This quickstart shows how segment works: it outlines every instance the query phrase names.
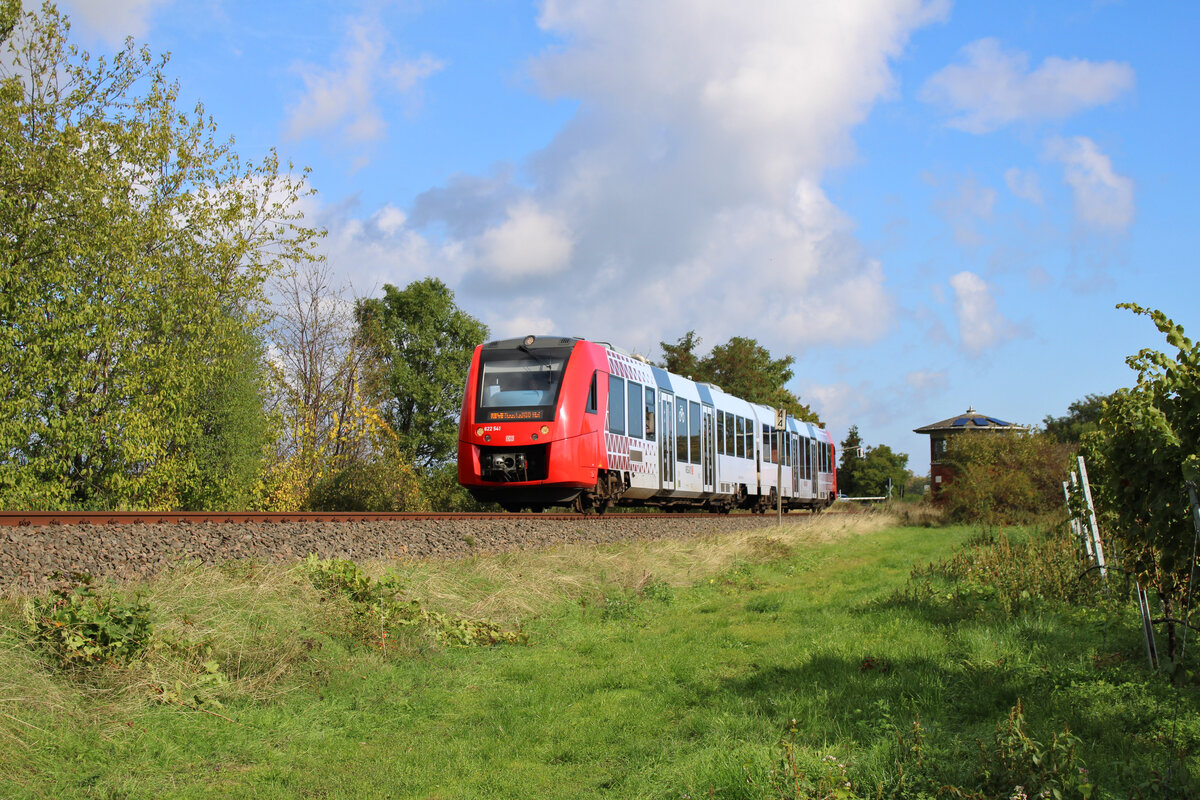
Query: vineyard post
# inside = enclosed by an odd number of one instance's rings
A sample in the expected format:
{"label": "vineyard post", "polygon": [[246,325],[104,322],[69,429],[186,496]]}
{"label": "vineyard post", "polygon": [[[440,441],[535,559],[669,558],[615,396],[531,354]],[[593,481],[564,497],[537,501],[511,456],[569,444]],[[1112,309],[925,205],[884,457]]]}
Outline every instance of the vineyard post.
{"label": "vineyard post", "polygon": [[[1084,532],[1082,521],[1077,515],[1073,520],[1077,535],[1082,539],[1089,562],[1094,561],[1095,557],[1090,534]],[[1072,493],[1078,492],[1078,473],[1073,471],[1070,476],[1071,480]]]}
{"label": "vineyard post", "polygon": [[1157,669],[1158,659],[1148,595],[1144,587],[1139,583],[1135,583],[1134,589],[1139,609],[1147,651],[1149,663],[1152,670]]}
{"label": "vineyard post", "polygon": [[1102,579],[1107,581],[1107,570],[1093,502],[1084,458],[1081,454],[1078,458],[1081,482],[1084,492],[1088,510],[1090,531],[1094,541],[1096,562],[1099,567]]}

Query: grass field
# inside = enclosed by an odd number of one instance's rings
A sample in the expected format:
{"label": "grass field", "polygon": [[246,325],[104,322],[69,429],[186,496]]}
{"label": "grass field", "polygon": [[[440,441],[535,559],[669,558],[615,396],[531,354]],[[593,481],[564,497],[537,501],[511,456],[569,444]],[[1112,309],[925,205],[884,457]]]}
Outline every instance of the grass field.
{"label": "grass field", "polygon": [[[29,642],[18,597],[0,607],[0,797],[575,798],[1019,797],[1042,786],[1068,797],[1194,797],[1200,739],[1200,692],[1147,671],[1130,602],[1085,592],[1069,601],[1048,596],[1028,575],[1029,588],[1004,595],[1005,577],[955,580],[943,570],[913,570],[959,553],[964,575],[1000,552],[966,528],[897,527],[885,517],[825,515],[766,533],[486,556],[463,561],[364,565],[372,576],[391,572],[427,608],[451,617],[485,618],[528,634],[529,645],[449,647],[415,627],[391,630],[343,596],[316,589],[300,570],[239,564],[220,569],[183,565],[140,590],[155,622],[154,644],[134,664],[63,671]],[[1029,553],[1000,554],[1018,564]]]}

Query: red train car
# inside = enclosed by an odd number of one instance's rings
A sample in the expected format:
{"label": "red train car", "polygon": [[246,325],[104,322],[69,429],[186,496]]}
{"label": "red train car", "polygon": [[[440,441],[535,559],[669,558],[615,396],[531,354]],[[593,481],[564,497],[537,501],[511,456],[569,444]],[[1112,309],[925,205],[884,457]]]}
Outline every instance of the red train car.
{"label": "red train car", "polygon": [[605,343],[552,335],[488,342],[476,349],[464,392],[458,450],[458,479],[478,500],[498,503],[510,510],[572,504],[578,511],[603,510],[614,504],[704,508],[726,512],[736,507],[762,511],[773,508],[781,495],[784,507],[820,509],[836,498],[835,448],[827,430],[788,418],[785,429],[776,431],[774,410],[725,393],[718,387],[677,376]]}

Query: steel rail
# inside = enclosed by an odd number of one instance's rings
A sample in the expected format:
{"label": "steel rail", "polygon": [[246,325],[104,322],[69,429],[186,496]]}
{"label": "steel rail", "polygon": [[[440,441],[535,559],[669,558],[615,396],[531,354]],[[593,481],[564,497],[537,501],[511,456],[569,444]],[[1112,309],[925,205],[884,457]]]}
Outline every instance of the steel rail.
{"label": "steel rail", "polygon": [[514,519],[589,521],[607,519],[664,519],[696,517],[711,519],[724,519],[750,516],[704,513],[620,512],[604,515],[567,512],[534,513],[486,512],[415,512],[393,513],[355,512],[197,512],[175,511],[115,511],[111,512],[77,511],[0,511],[0,527],[17,527],[73,525],[163,524],[290,523],[397,521],[436,520],[440,521]]}

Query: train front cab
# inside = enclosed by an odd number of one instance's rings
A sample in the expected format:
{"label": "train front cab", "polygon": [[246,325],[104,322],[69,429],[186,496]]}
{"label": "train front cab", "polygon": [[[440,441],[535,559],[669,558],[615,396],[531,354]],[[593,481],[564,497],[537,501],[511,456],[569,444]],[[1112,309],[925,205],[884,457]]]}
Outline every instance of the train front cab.
{"label": "train front cab", "polygon": [[508,508],[569,504],[584,490],[595,487],[604,452],[604,419],[600,413],[606,393],[607,362],[600,347],[586,341],[560,337],[529,337],[485,343],[475,350],[463,398],[458,447],[458,480],[481,502],[497,502]]}

